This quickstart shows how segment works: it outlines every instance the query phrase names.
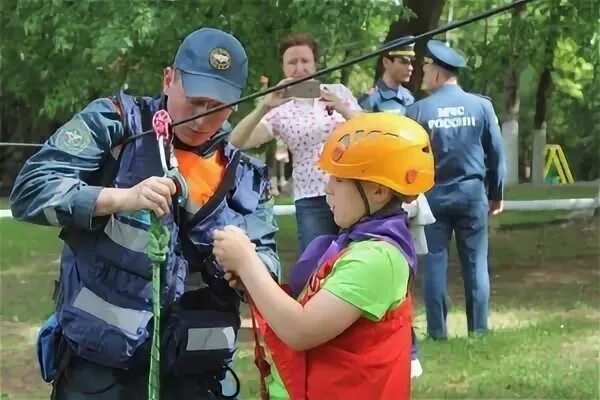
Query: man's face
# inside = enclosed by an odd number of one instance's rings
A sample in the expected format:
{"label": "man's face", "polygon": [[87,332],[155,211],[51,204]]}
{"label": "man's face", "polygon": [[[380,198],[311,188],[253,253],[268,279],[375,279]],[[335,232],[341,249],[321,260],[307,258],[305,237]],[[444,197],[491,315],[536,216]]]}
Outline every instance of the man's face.
{"label": "man's face", "polygon": [[435,65],[428,61],[424,61],[423,66],[423,75],[421,88],[426,91],[431,91],[436,89],[438,85],[438,72]]}
{"label": "man's face", "polygon": [[[174,122],[182,120],[222,105],[222,102],[207,98],[186,97],[183,86],[181,76],[171,68],[167,68],[164,73],[163,84],[163,93],[168,96],[167,106],[167,110]],[[228,108],[211,114],[174,127],[174,133],[182,142],[190,146],[198,146],[210,139],[230,116],[232,109]]]}
{"label": "man's face", "polygon": [[413,71],[412,63],[413,59],[407,56],[399,56],[391,58],[384,57],[383,62],[384,68],[389,77],[399,84],[409,82]]}

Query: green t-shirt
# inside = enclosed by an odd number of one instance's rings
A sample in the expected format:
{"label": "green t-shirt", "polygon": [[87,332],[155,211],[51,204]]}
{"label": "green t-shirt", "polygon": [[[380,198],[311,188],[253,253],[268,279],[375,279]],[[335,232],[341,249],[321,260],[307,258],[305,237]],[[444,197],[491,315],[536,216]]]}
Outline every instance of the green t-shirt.
{"label": "green t-shirt", "polygon": [[[331,273],[324,281],[322,288],[326,290],[343,300],[362,310],[364,317],[370,320],[377,321],[381,320],[388,310],[395,308],[406,298],[409,276],[409,266],[402,252],[388,242],[372,240],[351,243],[347,252],[337,260]],[[268,385],[271,400],[280,400],[289,399],[286,389],[275,367],[272,367]]]}

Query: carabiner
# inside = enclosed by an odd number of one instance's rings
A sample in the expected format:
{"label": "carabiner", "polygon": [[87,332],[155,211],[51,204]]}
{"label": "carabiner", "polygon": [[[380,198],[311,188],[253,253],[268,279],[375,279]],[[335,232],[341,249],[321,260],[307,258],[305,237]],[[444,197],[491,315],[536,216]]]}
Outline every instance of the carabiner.
{"label": "carabiner", "polygon": [[[173,180],[176,187],[176,191],[175,195],[177,204],[183,206],[187,200],[188,196],[188,187],[184,178],[179,172],[176,167],[176,159],[173,152],[172,143],[173,136],[171,128],[172,119],[166,110],[162,109],[155,113],[152,120],[152,124],[156,135],[159,148],[160,162],[165,176]],[[166,144],[170,147],[171,159],[171,164],[168,163],[165,148]]]}
{"label": "carabiner", "polygon": [[161,136],[157,138],[158,142],[159,152],[161,165],[165,176],[167,175],[169,171],[169,167],[166,159],[165,148],[164,140],[164,136]]}

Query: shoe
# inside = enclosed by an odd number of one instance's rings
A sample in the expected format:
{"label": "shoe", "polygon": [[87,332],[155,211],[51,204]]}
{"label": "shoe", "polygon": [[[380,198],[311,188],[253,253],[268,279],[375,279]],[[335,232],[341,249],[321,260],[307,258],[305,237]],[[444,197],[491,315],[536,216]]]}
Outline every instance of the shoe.
{"label": "shoe", "polygon": [[420,377],[423,374],[423,370],[420,362],[419,359],[413,359],[411,362],[411,379]]}

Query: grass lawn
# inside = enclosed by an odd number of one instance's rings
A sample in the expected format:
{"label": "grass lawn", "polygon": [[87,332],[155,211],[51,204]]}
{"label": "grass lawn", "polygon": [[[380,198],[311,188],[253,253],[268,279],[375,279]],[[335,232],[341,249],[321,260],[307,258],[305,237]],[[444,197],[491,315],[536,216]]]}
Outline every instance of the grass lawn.
{"label": "grass lawn", "polygon": [[[596,218],[524,228],[513,226],[509,229],[493,229],[490,234],[490,273],[492,281],[492,296],[490,322],[494,332],[485,338],[467,339],[462,282],[454,251],[450,266],[449,289],[452,305],[449,317],[449,328],[452,339],[442,343],[425,340],[421,342],[421,357],[425,372],[414,384],[413,394],[415,399],[600,399],[598,380],[600,373],[600,220]],[[9,219],[0,219],[0,397],[25,399],[48,398],[48,387],[40,379],[33,345],[40,321],[51,311],[52,280],[56,278],[60,245],[55,228],[36,227]],[[538,189],[524,186],[509,190],[508,199],[527,199],[589,197],[597,195],[597,186],[566,186]],[[258,375],[252,363],[252,350],[249,343],[242,343],[238,353],[237,371],[243,381],[243,399],[255,399],[258,386]],[[278,218],[280,229],[278,236],[281,257],[286,271],[296,258],[294,216]],[[417,295],[416,324],[417,335],[423,337],[425,326],[424,311]],[[505,225],[519,223],[507,218]]]}

